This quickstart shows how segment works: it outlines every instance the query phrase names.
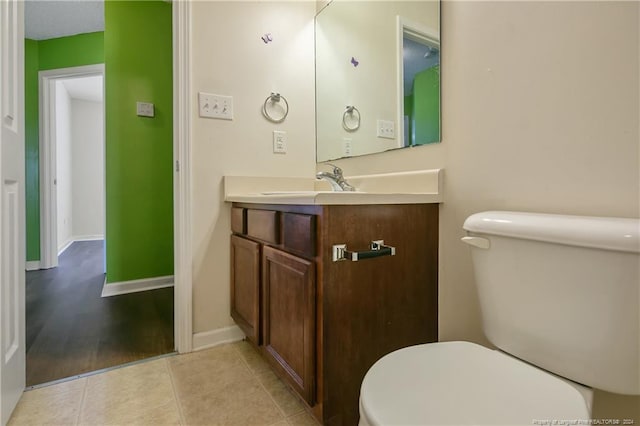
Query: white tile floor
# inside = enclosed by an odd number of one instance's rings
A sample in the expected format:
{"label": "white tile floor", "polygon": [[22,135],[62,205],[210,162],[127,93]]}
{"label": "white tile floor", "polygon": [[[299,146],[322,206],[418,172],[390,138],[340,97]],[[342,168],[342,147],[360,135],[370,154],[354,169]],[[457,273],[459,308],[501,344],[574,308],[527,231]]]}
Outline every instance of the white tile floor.
{"label": "white tile floor", "polygon": [[306,411],[305,407],[286,385],[277,378],[268,365],[247,342],[237,342],[194,353],[158,359],[62,383],[25,392],[8,424],[11,425],[318,425],[317,421]]}

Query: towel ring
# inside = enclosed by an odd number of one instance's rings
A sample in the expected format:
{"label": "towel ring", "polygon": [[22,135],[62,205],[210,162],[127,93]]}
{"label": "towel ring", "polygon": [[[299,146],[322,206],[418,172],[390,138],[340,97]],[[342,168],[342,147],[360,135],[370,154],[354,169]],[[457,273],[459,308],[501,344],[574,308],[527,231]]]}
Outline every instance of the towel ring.
{"label": "towel ring", "polygon": [[[360,125],[361,118],[359,110],[354,106],[346,106],[346,110],[343,114],[342,120],[342,124],[344,129],[349,132],[353,132],[359,129]],[[351,127],[348,123],[347,118],[349,116],[353,118]]]}
{"label": "towel ring", "polygon": [[[289,106],[286,98],[278,93],[274,93],[272,92],[266,99],[263,105],[262,111],[264,116],[270,121],[276,123],[280,123],[284,121],[288,114],[289,110]],[[275,118],[268,112],[267,107],[268,102],[272,104],[280,103],[281,99],[284,103],[283,114],[280,118]]]}

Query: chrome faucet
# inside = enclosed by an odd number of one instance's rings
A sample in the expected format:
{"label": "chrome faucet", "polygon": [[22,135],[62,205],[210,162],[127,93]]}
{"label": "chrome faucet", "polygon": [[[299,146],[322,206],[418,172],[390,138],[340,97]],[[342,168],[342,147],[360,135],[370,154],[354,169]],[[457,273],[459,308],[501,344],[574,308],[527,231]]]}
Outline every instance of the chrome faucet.
{"label": "chrome faucet", "polygon": [[344,178],[342,171],[342,169],[332,164],[327,164],[333,167],[333,172],[318,172],[316,175],[316,179],[323,180],[327,180],[330,184],[333,191],[355,191],[355,187],[349,184]]}

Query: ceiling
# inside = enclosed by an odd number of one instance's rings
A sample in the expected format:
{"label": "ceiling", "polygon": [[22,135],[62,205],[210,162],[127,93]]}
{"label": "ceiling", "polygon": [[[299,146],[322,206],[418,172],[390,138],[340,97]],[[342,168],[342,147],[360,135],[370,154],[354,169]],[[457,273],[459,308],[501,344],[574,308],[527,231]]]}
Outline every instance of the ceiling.
{"label": "ceiling", "polygon": [[[104,31],[104,0],[59,0],[55,1],[43,0],[25,0],[25,37],[34,40],[42,40],[98,31]],[[103,102],[103,76],[90,76],[92,77],[72,78],[60,80],[71,98],[95,102]]]}
{"label": "ceiling", "polygon": [[100,31],[104,31],[104,2],[100,0],[65,0],[59,1],[37,0],[25,0],[25,37],[34,40],[40,40]]}

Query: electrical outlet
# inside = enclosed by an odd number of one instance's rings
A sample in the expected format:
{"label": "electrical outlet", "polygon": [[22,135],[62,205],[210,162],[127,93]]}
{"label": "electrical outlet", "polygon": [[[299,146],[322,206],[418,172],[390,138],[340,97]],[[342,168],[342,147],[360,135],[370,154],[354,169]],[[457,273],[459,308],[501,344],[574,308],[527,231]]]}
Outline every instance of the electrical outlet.
{"label": "electrical outlet", "polygon": [[137,111],[137,115],[139,116],[150,117],[154,117],[154,104],[152,103],[142,102],[138,102],[136,103]]}
{"label": "electrical outlet", "polygon": [[198,93],[199,107],[199,113],[200,117],[214,118],[217,119],[233,120],[233,97],[200,92]]}
{"label": "electrical outlet", "polygon": [[286,132],[284,131],[273,131],[273,153],[285,154],[287,151],[287,147]]}
{"label": "electrical outlet", "polygon": [[393,121],[383,120],[377,120],[377,137],[391,139],[395,139],[395,125]]}
{"label": "electrical outlet", "polygon": [[351,156],[352,154],[352,138],[345,138],[347,137],[343,138],[343,142],[344,152],[343,152],[345,156]]}

